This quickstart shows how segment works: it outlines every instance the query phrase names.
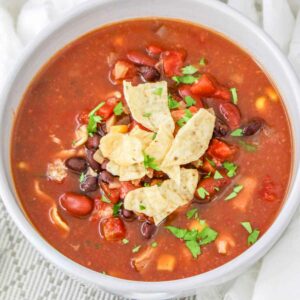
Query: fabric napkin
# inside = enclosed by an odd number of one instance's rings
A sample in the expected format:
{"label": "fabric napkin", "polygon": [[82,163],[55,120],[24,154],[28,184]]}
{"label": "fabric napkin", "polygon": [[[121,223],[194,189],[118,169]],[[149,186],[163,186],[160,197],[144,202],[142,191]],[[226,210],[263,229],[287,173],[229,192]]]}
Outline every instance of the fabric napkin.
{"label": "fabric napkin", "polygon": [[[199,291],[197,295],[197,300],[300,300],[300,286],[298,282],[300,277],[300,234],[300,209],[283,237],[261,261],[249,270],[234,280],[225,284]],[[88,0],[0,0],[0,90],[5,80],[7,72],[11,69],[22,49],[28,45],[41,30],[47,26],[51,26],[51,21],[62,16],[67,11],[76,5]],[[300,12],[300,0],[222,0],[240,12],[259,25],[271,36],[288,57],[300,77]],[[46,299],[60,299],[50,297]]]}

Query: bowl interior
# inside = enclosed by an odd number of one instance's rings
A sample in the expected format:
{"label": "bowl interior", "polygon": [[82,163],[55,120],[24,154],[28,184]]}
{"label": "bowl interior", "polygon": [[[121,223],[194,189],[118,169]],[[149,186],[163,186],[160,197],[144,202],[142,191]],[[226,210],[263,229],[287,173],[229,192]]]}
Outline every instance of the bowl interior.
{"label": "bowl interior", "polygon": [[[298,202],[296,198],[297,191],[295,181],[300,181],[297,173],[299,166],[299,147],[300,127],[295,125],[300,116],[300,96],[298,83],[294,74],[284,57],[274,44],[256,26],[236,12],[219,2],[210,0],[157,0],[147,1],[141,0],[113,1],[91,1],[81,6],[62,20],[58,21],[52,28],[42,33],[26,50],[22,58],[8,82],[2,97],[1,112],[1,134],[2,138],[0,170],[1,184],[3,188],[1,193],[7,208],[17,224],[29,240],[48,258],[68,271],[109,290],[124,295],[134,297],[143,297],[148,293],[156,292],[167,293],[171,292],[177,295],[188,290],[193,290],[196,286],[220,283],[233,277],[250,265],[265,253],[282,233],[296,208]],[[132,282],[102,275],[87,269],[71,261],[59,253],[46,243],[31,226],[24,216],[16,198],[10,171],[10,137],[14,116],[23,94],[33,77],[49,58],[71,41],[88,32],[105,24],[131,18],[148,17],[152,16],[183,19],[208,27],[230,39],[251,54],[269,75],[282,96],[290,119],[294,145],[294,169],[288,198],[274,224],[256,245],[229,263],[212,271],[190,278],[170,282],[154,283]],[[159,298],[166,294],[157,294]]]}

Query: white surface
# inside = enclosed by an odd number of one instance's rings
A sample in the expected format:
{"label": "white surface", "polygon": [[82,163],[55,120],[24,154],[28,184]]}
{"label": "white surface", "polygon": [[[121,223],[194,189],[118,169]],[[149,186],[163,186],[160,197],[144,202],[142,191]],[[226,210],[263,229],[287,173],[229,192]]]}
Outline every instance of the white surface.
{"label": "white surface", "polygon": [[[205,296],[203,291],[198,296],[198,298],[207,300],[214,299],[218,299],[235,300],[285,299],[289,294],[289,300],[300,299],[300,289],[296,279],[300,277],[300,259],[296,252],[300,241],[297,237],[297,231],[300,227],[299,221],[295,220],[282,239],[263,260],[256,285],[255,280],[259,267],[254,268],[238,278],[232,285],[228,284],[227,285],[205,290]],[[62,15],[63,11],[67,10],[79,1],[50,0],[46,1],[38,0],[27,1],[19,14],[18,9],[23,1],[13,0],[6,1],[0,0],[0,4],[3,4],[16,19],[12,19],[7,11],[0,9],[0,84],[4,80],[16,57],[21,50],[23,45],[33,40],[35,34],[54,19]],[[264,12],[254,10],[254,2],[250,0],[231,0],[230,5],[236,7],[241,10],[252,19],[261,24],[267,25],[268,33],[271,34],[275,33],[274,37],[283,50],[287,53],[288,49],[288,44],[293,33],[294,18],[286,1],[277,0],[271,1],[269,0],[263,1]],[[299,28],[297,28],[290,49],[290,57],[293,61],[293,65],[299,68],[300,44]],[[0,278],[4,282],[8,280],[1,271]],[[292,1],[293,7],[298,8],[297,1]],[[0,246],[5,237],[1,233],[0,240]],[[51,297],[42,299],[60,299],[61,295],[56,298]],[[255,290],[252,298],[253,285]],[[32,250],[28,250],[28,256]],[[280,35],[276,34],[281,31]],[[296,24],[300,24],[300,20]],[[284,268],[281,266],[289,266]],[[16,27],[18,34],[16,34]]]}

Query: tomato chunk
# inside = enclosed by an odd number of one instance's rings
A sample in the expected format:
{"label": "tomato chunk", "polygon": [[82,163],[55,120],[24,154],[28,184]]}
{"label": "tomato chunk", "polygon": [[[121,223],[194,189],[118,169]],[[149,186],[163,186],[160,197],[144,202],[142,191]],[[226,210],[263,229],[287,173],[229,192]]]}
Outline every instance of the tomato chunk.
{"label": "tomato chunk", "polygon": [[230,91],[226,88],[222,86],[218,86],[218,87],[213,96],[213,97],[229,101],[231,100],[231,95]]}
{"label": "tomato chunk", "polygon": [[101,223],[101,225],[102,233],[105,239],[109,241],[115,241],[120,240],[124,238],[126,234],[126,230],[123,222],[120,218],[116,217],[111,217],[107,219],[104,219]]}
{"label": "tomato chunk", "polygon": [[94,210],[92,215],[90,218],[91,221],[96,221],[111,217],[113,216],[113,204],[109,203],[106,203],[101,200],[101,198],[95,198],[94,202],[95,202]]}
{"label": "tomato chunk", "polygon": [[179,95],[184,99],[186,99],[184,98],[188,96],[192,97],[196,102],[195,105],[199,110],[199,108],[203,108],[203,104],[200,96],[193,93],[192,93],[190,85],[181,85],[178,89]]}
{"label": "tomato chunk", "polygon": [[198,95],[206,97],[213,96],[217,89],[214,81],[212,77],[206,74],[203,74],[191,87],[191,92]]}
{"label": "tomato chunk", "polygon": [[124,199],[128,192],[129,192],[136,189],[137,187],[138,189],[138,187],[134,185],[129,181],[123,181],[125,182],[121,182],[120,195],[121,199]]}
{"label": "tomato chunk", "polygon": [[233,130],[239,127],[241,122],[241,116],[239,111],[237,107],[233,104],[228,102],[229,103],[221,103],[219,107],[219,111],[222,116],[224,120],[230,128],[232,130]]}
{"label": "tomato chunk", "polygon": [[[183,109],[178,109],[180,110],[175,110],[171,112],[171,114],[175,122],[176,122],[180,119],[185,115],[185,110]],[[192,106],[188,108],[189,111],[194,114],[195,113],[199,110],[194,106]]]}
{"label": "tomato chunk", "polygon": [[213,139],[207,151],[207,154],[219,161],[222,161],[220,162],[230,159],[236,152],[236,147],[232,146],[230,146],[224,142],[221,141],[217,139]]}
{"label": "tomato chunk", "polygon": [[149,45],[146,49],[147,53],[152,56],[156,56],[160,55],[163,50],[159,47],[155,45]]}
{"label": "tomato chunk", "polygon": [[166,52],[162,52],[162,62],[165,75],[169,77],[176,75],[181,75],[181,67],[182,69],[184,63],[185,55],[183,52],[177,51],[164,51]]}
{"label": "tomato chunk", "polygon": [[109,98],[105,103],[96,113],[96,114],[100,116],[105,120],[106,120],[113,114],[113,110],[115,106],[118,102],[119,101],[115,98]]}
{"label": "tomato chunk", "polygon": [[107,198],[114,204],[118,202],[120,198],[120,189],[110,189],[107,183],[101,182],[100,186],[104,193]]}
{"label": "tomato chunk", "polygon": [[82,125],[84,124],[88,124],[89,120],[89,112],[87,111],[82,111],[82,112],[78,114],[77,119],[78,123]]}

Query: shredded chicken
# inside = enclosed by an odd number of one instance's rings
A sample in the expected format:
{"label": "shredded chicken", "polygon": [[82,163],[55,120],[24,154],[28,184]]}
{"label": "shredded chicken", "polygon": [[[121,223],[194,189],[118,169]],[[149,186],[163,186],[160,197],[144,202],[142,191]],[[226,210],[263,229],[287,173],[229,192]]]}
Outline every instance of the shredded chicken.
{"label": "shredded chicken", "polygon": [[47,168],[47,172],[46,174],[49,179],[55,181],[62,182],[67,175],[67,169],[64,163],[61,159],[56,159],[53,163],[49,163]]}

